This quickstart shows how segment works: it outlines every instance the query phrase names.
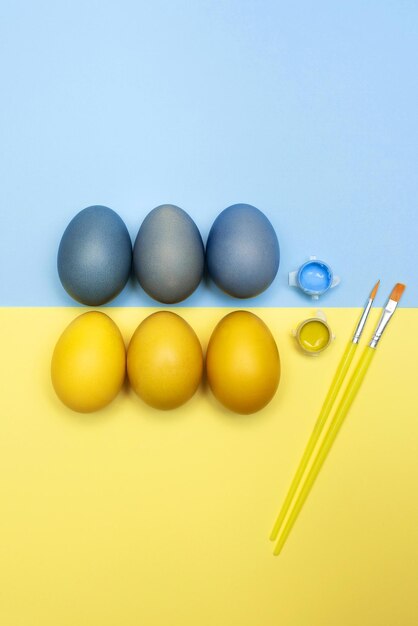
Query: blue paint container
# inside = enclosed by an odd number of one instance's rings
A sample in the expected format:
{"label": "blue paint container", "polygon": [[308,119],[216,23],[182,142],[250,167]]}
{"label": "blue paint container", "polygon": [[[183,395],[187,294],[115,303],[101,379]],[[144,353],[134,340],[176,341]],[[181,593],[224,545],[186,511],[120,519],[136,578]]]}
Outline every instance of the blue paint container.
{"label": "blue paint container", "polygon": [[313,256],[297,270],[289,273],[289,285],[297,287],[314,299],[318,299],[320,295],[322,295],[339,284],[340,280],[339,276],[334,276],[332,269],[327,263],[319,260]]}

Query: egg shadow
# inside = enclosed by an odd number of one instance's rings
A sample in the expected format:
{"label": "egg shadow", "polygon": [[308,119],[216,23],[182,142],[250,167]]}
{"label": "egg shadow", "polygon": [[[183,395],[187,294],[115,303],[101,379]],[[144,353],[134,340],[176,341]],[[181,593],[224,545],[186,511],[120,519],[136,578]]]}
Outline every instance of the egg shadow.
{"label": "egg shadow", "polygon": [[188,401],[176,408],[172,409],[161,409],[153,407],[142,400],[130,386],[128,381],[127,386],[124,392],[131,402],[134,410],[136,406],[138,418],[148,420],[157,421],[161,423],[166,421],[170,423],[173,422],[185,421],[194,415],[193,403],[198,393],[198,389],[196,392]]}
{"label": "egg shadow", "polygon": [[211,413],[215,415],[215,419],[218,419],[240,428],[244,425],[249,428],[262,422],[264,424],[270,420],[276,418],[276,414],[272,412],[272,407],[274,403],[277,407],[279,412],[281,407],[277,406],[280,402],[280,393],[281,379],[279,385],[275,394],[268,404],[258,411],[246,414],[235,412],[224,406],[215,396],[212,391],[205,371],[201,386],[205,401],[209,403],[211,407]]}
{"label": "egg shadow", "polygon": [[223,291],[212,279],[207,270],[206,271],[203,278],[202,283],[210,298],[214,300],[214,306],[225,308],[229,308],[232,310],[249,310],[259,308],[265,306],[271,306],[271,300],[268,291],[271,287],[270,285],[263,291],[253,296],[240,298]]}
{"label": "egg shadow", "polygon": [[131,393],[131,387],[129,381],[128,375],[126,374],[120,393],[120,395],[124,397],[125,398],[129,397]]}
{"label": "egg shadow", "polygon": [[133,265],[132,264],[131,272],[129,278],[127,282],[128,292],[133,295],[138,293],[139,289],[140,291],[140,286],[135,274]]}
{"label": "egg shadow", "polygon": [[[232,424],[238,428],[247,427],[254,427],[259,424],[264,423],[276,418],[276,416],[272,414],[271,407],[272,403],[276,400],[274,398],[264,407],[258,411],[247,414],[238,413],[228,409],[220,403],[209,389],[206,395],[206,400],[211,406],[216,415],[216,419]],[[270,410],[266,409],[270,406]]]}
{"label": "egg shadow", "polygon": [[105,407],[96,411],[83,413],[71,409],[62,403],[55,394],[51,384],[51,393],[49,394],[48,403],[51,408],[51,415],[58,416],[66,421],[70,421],[73,423],[82,424],[82,426],[86,428],[102,424],[112,419],[117,418],[119,411],[116,411],[114,406],[112,406],[115,400]]}

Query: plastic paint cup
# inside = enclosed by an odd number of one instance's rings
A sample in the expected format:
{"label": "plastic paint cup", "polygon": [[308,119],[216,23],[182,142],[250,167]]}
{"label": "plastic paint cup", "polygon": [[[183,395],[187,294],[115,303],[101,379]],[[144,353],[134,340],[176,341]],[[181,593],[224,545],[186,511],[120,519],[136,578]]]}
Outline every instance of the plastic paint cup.
{"label": "plastic paint cup", "polygon": [[305,320],[301,322],[293,333],[299,346],[303,353],[312,356],[319,354],[327,348],[334,338],[330,327],[326,321],[325,315],[321,311],[317,311],[317,316]]}
{"label": "plastic paint cup", "polygon": [[333,271],[328,264],[313,257],[309,257],[311,258],[306,262],[297,270],[289,273],[289,285],[300,288],[304,293],[316,299],[321,295],[325,293],[330,289],[338,285],[340,281],[339,277],[333,275]]}

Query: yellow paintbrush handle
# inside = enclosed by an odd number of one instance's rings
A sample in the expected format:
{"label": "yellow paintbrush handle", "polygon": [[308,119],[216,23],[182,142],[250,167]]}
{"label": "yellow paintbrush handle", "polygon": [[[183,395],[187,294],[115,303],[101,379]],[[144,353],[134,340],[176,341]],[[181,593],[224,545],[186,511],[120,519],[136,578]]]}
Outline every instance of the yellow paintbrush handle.
{"label": "yellow paintbrush handle", "polygon": [[278,555],[281,551],[286,540],[295,522],[329,452],[364,378],[376,350],[367,345],[358,364],[350,380],[318,452],[304,483],[286,524],[274,550],[274,554]]}
{"label": "yellow paintbrush handle", "polygon": [[274,526],[270,536],[271,541],[275,540],[282,525],[301,480],[330,412],[352,361],[358,344],[350,342],[347,346],[344,352],[316,422],[295,475]]}

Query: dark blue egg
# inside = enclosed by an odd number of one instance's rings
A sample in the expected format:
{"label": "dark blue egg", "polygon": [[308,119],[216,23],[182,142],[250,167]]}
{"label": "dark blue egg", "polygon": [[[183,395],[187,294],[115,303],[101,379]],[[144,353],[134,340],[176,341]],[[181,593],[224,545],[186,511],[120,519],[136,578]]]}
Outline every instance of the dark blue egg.
{"label": "dark blue egg", "polygon": [[228,294],[238,298],[247,298],[255,296],[264,291],[273,281],[278,271],[280,259],[280,251],[277,236],[271,223],[263,213],[253,206],[246,204],[235,204],[225,209],[216,219],[210,231],[206,248],[206,261],[209,274],[218,287]]}
{"label": "dark blue egg", "polygon": [[58,252],[58,271],[61,282],[66,291],[76,300],[84,304],[95,306],[101,305],[115,298],[122,290],[126,284],[130,275],[132,263],[132,243],[127,229],[121,218],[110,208],[97,205],[88,207],[77,214],[68,225],[61,240]]}
{"label": "dark blue egg", "polygon": [[135,274],[141,286],[151,297],[160,302],[170,304],[179,302],[190,296],[197,287],[202,279],[204,267],[204,245],[199,231],[195,223],[185,211],[174,205],[166,204],[157,207],[150,212],[141,225],[134,245],[133,258]]}

